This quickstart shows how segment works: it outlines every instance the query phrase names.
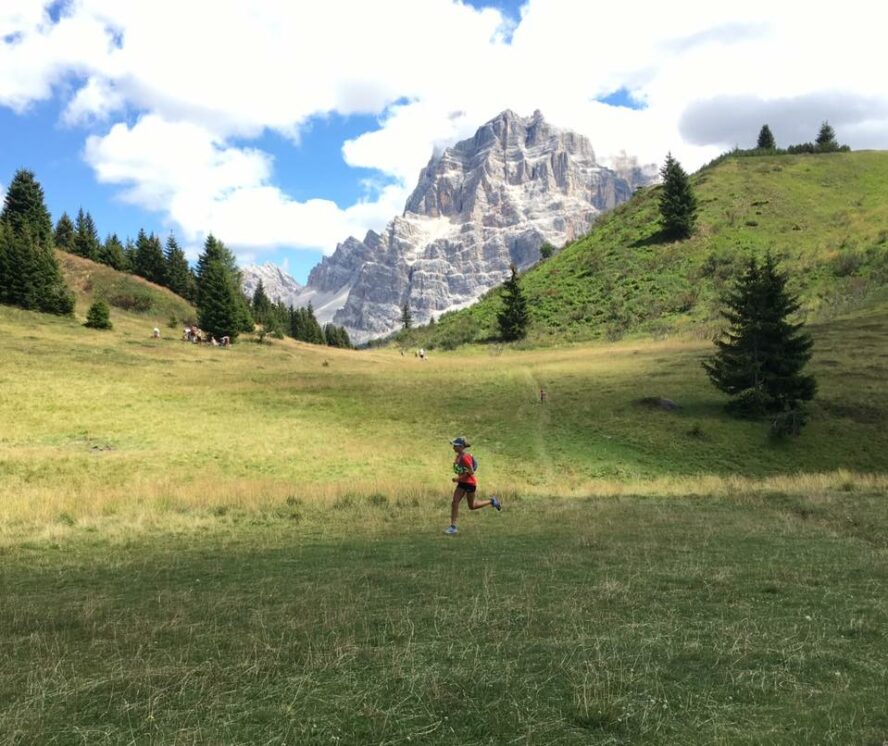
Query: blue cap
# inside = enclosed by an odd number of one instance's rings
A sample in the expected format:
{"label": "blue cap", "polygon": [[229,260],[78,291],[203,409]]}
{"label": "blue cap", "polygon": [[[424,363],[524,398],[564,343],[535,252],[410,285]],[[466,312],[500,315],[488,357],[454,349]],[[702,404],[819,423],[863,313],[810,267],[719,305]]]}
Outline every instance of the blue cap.
{"label": "blue cap", "polygon": [[471,447],[464,437],[458,437],[450,441],[452,445],[460,447]]}

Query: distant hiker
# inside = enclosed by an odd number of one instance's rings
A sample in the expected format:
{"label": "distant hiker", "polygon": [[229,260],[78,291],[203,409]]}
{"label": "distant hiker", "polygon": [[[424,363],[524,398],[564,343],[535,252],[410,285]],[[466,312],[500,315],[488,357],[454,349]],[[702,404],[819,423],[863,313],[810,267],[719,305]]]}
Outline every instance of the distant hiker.
{"label": "distant hiker", "polygon": [[158,339],[160,338],[160,332],[159,328],[155,327],[153,330],[152,335],[153,338]]}
{"label": "distant hiker", "polygon": [[230,337],[226,335],[222,336],[220,342],[222,347],[229,347],[230,345]]}
{"label": "distant hiker", "polygon": [[425,360],[425,352],[424,348],[420,348],[418,353],[420,360]]}
{"label": "distant hiker", "polygon": [[212,346],[219,346],[219,342],[216,339],[214,335],[211,335],[210,340]]}
{"label": "distant hiker", "polygon": [[488,500],[476,501],[475,496],[477,485],[477,480],[475,473],[477,462],[466,450],[471,446],[462,436],[450,441],[456,455],[453,464],[453,470],[456,475],[451,480],[456,483],[451,506],[451,525],[443,532],[451,536],[458,532],[457,525],[460,501],[465,497],[470,510],[474,511],[489,506],[501,511],[501,504],[495,495]]}

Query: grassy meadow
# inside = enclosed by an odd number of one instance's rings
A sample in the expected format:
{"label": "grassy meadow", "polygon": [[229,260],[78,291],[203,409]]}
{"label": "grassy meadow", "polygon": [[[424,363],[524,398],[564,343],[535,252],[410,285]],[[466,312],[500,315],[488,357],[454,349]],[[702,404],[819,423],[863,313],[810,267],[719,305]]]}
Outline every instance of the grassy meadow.
{"label": "grassy meadow", "polygon": [[[784,155],[726,159],[691,176],[691,183],[698,200],[697,228],[690,240],[667,242],[660,233],[659,187],[642,188],[630,201],[599,217],[588,234],[522,274],[521,285],[528,301],[530,319],[529,344],[544,345],[563,340],[618,339],[639,331],[649,335],[690,333],[709,338],[720,325],[721,297],[750,257],[771,251],[789,277],[789,289],[799,297],[807,321],[824,321],[888,300],[888,180],[888,152],[862,152],[815,155]],[[470,308],[443,315],[436,325],[397,335],[410,344],[444,348],[497,336],[496,314],[501,306],[499,287]]]}
{"label": "grassy meadow", "polygon": [[[801,438],[772,443],[765,424],[730,420],[699,364],[712,345],[690,336],[532,349],[466,348],[421,360],[393,349],[346,351],[281,341],[260,345],[246,338],[228,350],[185,344],[165,321],[177,312],[160,299],[141,315],[112,308],[112,332],[81,326],[94,287],[108,287],[80,266],[79,322],[0,308],[0,744],[688,744],[881,744],[887,739],[888,487],[888,307],[877,305],[812,326],[819,394]],[[449,438],[462,434],[474,443],[482,495],[502,494],[505,510],[461,514],[460,536],[445,538],[451,485]],[[666,397],[680,406],[669,412],[641,402],[646,397]]]}

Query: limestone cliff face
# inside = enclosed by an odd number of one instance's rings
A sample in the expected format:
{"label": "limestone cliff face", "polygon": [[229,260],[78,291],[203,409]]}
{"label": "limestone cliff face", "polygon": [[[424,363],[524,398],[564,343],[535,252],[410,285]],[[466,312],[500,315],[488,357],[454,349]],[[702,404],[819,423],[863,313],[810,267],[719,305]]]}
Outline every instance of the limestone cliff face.
{"label": "limestone cliff face", "polygon": [[282,301],[285,305],[289,305],[298,299],[304,288],[298,282],[276,265],[269,263],[260,266],[250,265],[243,267],[241,271],[243,279],[243,291],[251,299],[260,280],[262,281],[264,292],[272,301]]}
{"label": "limestone cliff face", "polygon": [[297,303],[313,303],[318,319],[346,326],[353,341],[361,342],[390,333],[400,327],[401,308],[408,303],[415,322],[420,325],[448,310],[464,307],[507,278],[512,262],[522,270],[539,260],[539,247],[546,241],[557,247],[585,233],[594,217],[628,199],[636,187],[652,182],[657,169],[621,168],[619,173],[597,164],[592,146],[584,136],[550,126],[539,112],[525,119],[507,110],[481,127],[472,137],[433,157],[423,170],[402,216],[395,217],[381,234],[370,230],[363,241],[350,237],[313,269]]}

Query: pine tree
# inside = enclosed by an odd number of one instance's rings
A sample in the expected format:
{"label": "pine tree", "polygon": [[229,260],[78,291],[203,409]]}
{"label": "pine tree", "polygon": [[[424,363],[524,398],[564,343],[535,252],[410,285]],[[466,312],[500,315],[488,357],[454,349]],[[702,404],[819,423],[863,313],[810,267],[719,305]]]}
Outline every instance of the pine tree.
{"label": "pine tree", "polygon": [[837,141],[834,129],[829,125],[828,121],[824,121],[821,126],[820,130],[815,142],[817,151],[820,152],[834,152],[840,149],[839,145]]}
{"label": "pine tree", "polygon": [[541,259],[545,260],[550,258],[554,254],[555,248],[550,242],[546,241],[540,247],[540,255]]}
{"label": "pine tree", "polygon": [[127,267],[127,260],[124,251],[123,245],[116,234],[109,234],[99,250],[98,261],[111,267],[119,271],[125,271]]}
{"label": "pine tree", "polygon": [[513,341],[521,339],[526,336],[529,318],[526,300],[519,284],[517,267],[512,263],[511,268],[511,277],[503,285],[503,308],[498,314],[498,322],[501,338],[505,341]]}
{"label": "pine tree", "polygon": [[197,304],[201,304],[200,295],[202,291],[202,280],[206,267],[210,263],[218,261],[229,275],[232,285],[235,289],[237,301],[236,310],[236,316],[239,330],[247,332],[252,331],[254,325],[249,306],[249,301],[242,295],[242,276],[237,266],[234,254],[220,241],[210,234],[205,241],[204,250],[198,259],[196,275],[197,281]]}
{"label": "pine tree", "polygon": [[693,232],[696,220],[697,203],[689,182],[688,176],[679,163],[669,152],[665,163],[660,172],[663,179],[663,184],[660,196],[660,205],[661,223],[664,234],[668,237],[676,239],[688,238]]}
{"label": "pine tree", "polygon": [[409,330],[412,326],[412,322],[413,318],[410,310],[409,303],[405,303],[402,308],[401,320],[403,329]]}
{"label": "pine tree", "polygon": [[53,228],[50,214],[45,204],[43,189],[31,171],[20,169],[15,175],[5,195],[3,210],[0,214],[0,221],[5,222],[14,232],[19,233],[26,228],[33,243],[45,249],[53,250]]}
{"label": "pine tree", "polygon": [[10,230],[6,224],[0,221],[0,304],[11,304],[10,295],[13,272],[11,250],[11,234]]}
{"label": "pine tree", "polygon": [[43,190],[30,171],[20,170],[16,175],[6,195],[0,219],[0,242],[2,246],[0,265],[0,301],[27,309],[69,316],[74,309],[74,296],[66,286],[55,257],[52,222],[43,200]]}
{"label": "pine tree", "polygon": [[164,258],[165,267],[164,274],[167,287],[182,298],[193,301],[196,290],[196,282],[184,252],[178,244],[174,236],[171,233],[167,240]]}
{"label": "pine tree", "polygon": [[75,235],[73,253],[98,262],[101,246],[96,227],[90,213],[84,213],[82,207],[78,212],[75,222]]}
{"label": "pine tree", "polygon": [[[817,387],[814,377],[800,373],[811,357],[812,339],[802,330],[802,325],[789,323],[788,318],[800,308],[798,302],[786,289],[787,276],[778,272],[773,259],[769,254],[760,266],[753,257],[725,300],[726,309],[722,313],[731,326],[723,339],[716,342],[718,350],[703,366],[714,386],[735,398],[728,404],[728,410],[743,416],[758,417],[766,414],[801,413],[803,404],[813,398]],[[797,419],[797,427],[804,423]]]}
{"label": "pine tree", "polygon": [[761,129],[758,136],[757,145],[757,149],[772,150],[776,149],[776,141],[768,125],[766,123]]}
{"label": "pine tree", "polygon": [[254,292],[251,303],[254,320],[262,324],[267,326],[272,316],[272,304],[265,292],[262,280],[260,279]]}
{"label": "pine tree", "polygon": [[90,307],[87,314],[87,319],[85,326],[92,328],[106,330],[112,329],[113,326],[110,320],[110,311],[108,306],[103,300],[96,300]]}
{"label": "pine tree", "polygon": [[347,330],[343,327],[329,323],[324,326],[323,332],[328,346],[348,349],[352,347]]}
{"label": "pine tree", "polygon": [[303,309],[302,308],[296,309],[291,305],[289,308],[289,335],[294,339],[299,340],[303,340],[302,324],[302,317],[300,313]]}
{"label": "pine tree", "polygon": [[165,273],[166,268],[163,250],[160,240],[153,234],[147,235],[144,230],[140,230],[137,238],[133,269],[136,274],[150,281],[160,285],[165,285],[166,278]]}
{"label": "pine tree", "polygon": [[132,273],[134,272],[136,248],[135,242],[128,236],[125,242],[123,251],[125,263],[124,271]]}
{"label": "pine tree", "polygon": [[241,330],[238,321],[238,293],[233,285],[231,277],[223,263],[217,259],[206,262],[203,267],[198,305],[198,322],[200,327],[218,338],[226,335],[233,341]]}
{"label": "pine tree", "polygon": [[306,341],[313,344],[325,345],[326,341],[322,328],[317,320],[311,303],[309,303],[306,309],[306,315],[307,337]]}
{"label": "pine tree", "polygon": [[75,228],[67,213],[63,213],[56,225],[54,236],[54,241],[55,247],[70,253],[73,253],[75,249]]}

